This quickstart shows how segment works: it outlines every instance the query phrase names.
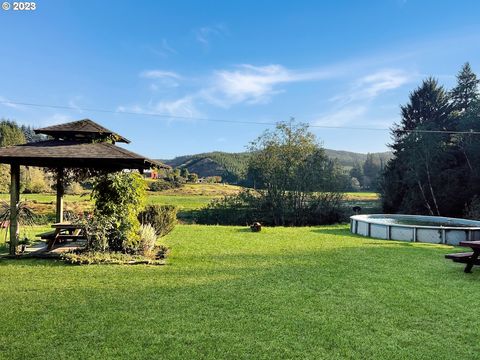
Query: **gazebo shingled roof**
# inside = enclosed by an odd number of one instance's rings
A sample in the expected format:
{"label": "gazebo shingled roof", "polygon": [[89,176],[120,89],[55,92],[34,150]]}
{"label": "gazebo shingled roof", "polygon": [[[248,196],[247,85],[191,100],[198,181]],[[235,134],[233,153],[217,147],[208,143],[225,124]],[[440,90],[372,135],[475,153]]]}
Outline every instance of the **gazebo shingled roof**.
{"label": "gazebo shingled roof", "polygon": [[63,195],[64,191],[63,180],[64,168],[90,168],[99,170],[116,171],[124,169],[137,169],[141,171],[154,167],[161,168],[171,168],[159,162],[154,161],[115,145],[115,141],[129,143],[126,138],[107,129],[88,119],[42,128],[35,130],[36,133],[49,135],[54,139],[0,148],[0,163],[11,164],[10,211],[10,254],[14,256],[18,239],[18,226],[17,209],[20,197],[20,165],[56,168],[58,172],[57,184],[56,218],[57,222],[63,221]]}
{"label": "gazebo shingled roof", "polygon": [[110,143],[87,143],[70,140],[47,140],[32,143],[0,148],[0,163],[16,163],[27,166],[48,167],[80,168],[85,167],[89,168],[118,170],[125,169],[149,169],[153,167],[162,168],[170,168],[159,162],[147,158]]}
{"label": "gazebo shingled roof", "polygon": [[55,138],[62,138],[74,136],[77,137],[81,136],[85,137],[106,136],[111,136],[118,142],[130,143],[130,141],[122,136],[96,123],[89,119],[84,119],[77,121],[61,124],[41,128],[34,130],[36,134],[42,134],[49,135]]}

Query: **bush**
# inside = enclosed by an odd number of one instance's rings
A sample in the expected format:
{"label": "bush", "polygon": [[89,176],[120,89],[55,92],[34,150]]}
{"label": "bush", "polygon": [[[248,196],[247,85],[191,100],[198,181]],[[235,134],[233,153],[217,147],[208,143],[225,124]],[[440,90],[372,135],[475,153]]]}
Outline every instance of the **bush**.
{"label": "bush", "polygon": [[174,186],[171,182],[163,180],[164,179],[159,179],[149,184],[149,190],[152,191],[162,191],[174,188]]}
{"label": "bush", "polygon": [[230,196],[226,196],[220,199],[212,200],[208,206],[202,209],[195,211],[193,218],[196,223],[210,225],[240,225],[242,226],[250,224],[256,221],[260,221],[265,222],[265,216],[262,216],[259,211],[251,206],[253,200],[249,198],[252,196],[250,191],[246,190],[236,195]]}
{"label": "bush", "polygon": [[143,224],[150,224],[155,230],[156,234],[160,237],[164,236],[171,232],[174,228],[177,221],[176,217],[177,213],[177,208],[172,205],[148,205],[138,216],[139,221]]}
{"label": "bush", "polygon": [[[243,226],[257,221],[265,225],[301,226],[314,225],[323,225],[343,222],[346,218],[347,213],[343,203],[343,194],[334,192],[318,193],[305,193],[303,202],[299,204],[288,196],[282,204],[281,208],[274,205],[273,200],[268,197],[268,195],[259,191],[244,190],[237,195],[227,196],[220,200],[214,200],[205,208],[197,211],[194,217],[195,221],[200,224],[239,225]],[[277,223],[277,219],[282,219],[282,224]]]}
{"label": "bush", "polygon": [[114,218],[110,216],[104,216],[99,214],[96,216],[92,216],[87,218],[84,222],[87,238],[87,244],[86,246],[87,250],[100,251],[107,251],[110,247],[110,243],[113,237],[112,234],[115,227],[114,222]]}
{"label": "bush", "polygon": [[21,187],[23,193],[31,194],[38,193],[47,192],[51,189],[45,178],[45,174],[43,170],[39,168],[33,167],[21,167]]}
{"label": "bush", "polygon": [[150,224],[142,224],[140,228],[140,238],[139,247],[137,251],[142,254],[150,254],[155,247],[158,235],[157,234],[154,227]]}
{"label": "bush", "polygon": [[[92,197],[95,201],[94,217],[94,221],[105,221],[113,226],[107,233],[108,241],[108,247],[110,251],[129,251],[138,247],[139,239],[139,233],[140,225],[137,216],[145,201],[145,183],[143,179],[140,175],[133,173],[125,173],[104,174],[97,177],[93,184]],[[104,235],[99,227],[100,236]]]}
{"label": "bush", "polygon": [[85,191],[81,184],[77,182],[73,182],[67,186],[65,190],[65,194],[72,195],[79,195],[85,192]]}

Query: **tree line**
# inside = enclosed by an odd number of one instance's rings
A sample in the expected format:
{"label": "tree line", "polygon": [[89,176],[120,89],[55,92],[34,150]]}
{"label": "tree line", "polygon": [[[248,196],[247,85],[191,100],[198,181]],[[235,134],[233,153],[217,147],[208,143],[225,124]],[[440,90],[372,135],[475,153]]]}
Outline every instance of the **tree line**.
{"label": "tree line", "polygon": [[479,210],[480,178],[480,105],[479,80],[467,62],[457,74],[456,86],[448,90],[432,77],[427,78],[410,94],[408,103],[401,107],[401,121],[394,125],[391,132],[393,141],[390,146],[394,156],[385,167],[380,183],[383,211],[389,213],[427,214],[436,216],[475,217],[474,213]]}

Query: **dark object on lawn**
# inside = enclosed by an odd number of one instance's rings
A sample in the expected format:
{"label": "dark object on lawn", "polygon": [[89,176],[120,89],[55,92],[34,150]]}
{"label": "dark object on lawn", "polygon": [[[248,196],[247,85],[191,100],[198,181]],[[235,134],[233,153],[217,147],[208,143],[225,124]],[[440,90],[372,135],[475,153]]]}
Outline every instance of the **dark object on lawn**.
{"label": "dark object on lawn", "polygon": [[253,233],[254,232],[260,232],[262,227],[260,223],[258,222],[254,222],[250,227]]}
{"label": "dark object on lawn", "polygon": [[356,213],[354,214],[359,214],[361,210],[361,207],[359,206],[355,206],[351,209]]}

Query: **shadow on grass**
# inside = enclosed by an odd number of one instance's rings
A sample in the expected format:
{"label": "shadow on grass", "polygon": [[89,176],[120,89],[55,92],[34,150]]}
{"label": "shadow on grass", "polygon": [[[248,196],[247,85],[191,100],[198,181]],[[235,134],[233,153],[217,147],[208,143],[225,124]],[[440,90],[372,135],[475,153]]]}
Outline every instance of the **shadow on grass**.
{"label": "shadow on grass", "polygon": [[342,228],[326,228],[328,229],[320,228],[316,228],[312,229],[312,232],[322,234],[337,236],[347,236],[351,237],[356,235],[349,232],[351,231],[347,228],[348,229]]}
{"label": "shadow on grass", "polygon": [[0,266],[8,266],[12,265],[40,267],[58,267],[63,266],[68,267],[73,266],[62,261],[58,259],[51,259],[29,258],[19,258],[15,259],[9,258],[0,258]]}
{"label": "shadow on grass", "polygon": [[246,227],[245,228],[235,229],[235,232],[248,233],[254,233],[250,228]]}

